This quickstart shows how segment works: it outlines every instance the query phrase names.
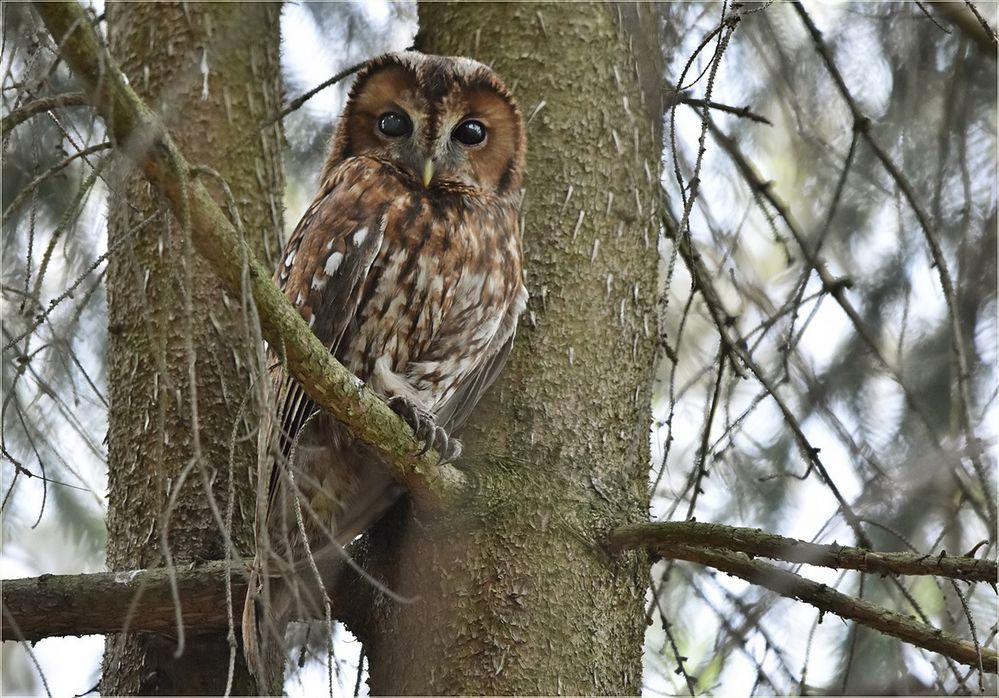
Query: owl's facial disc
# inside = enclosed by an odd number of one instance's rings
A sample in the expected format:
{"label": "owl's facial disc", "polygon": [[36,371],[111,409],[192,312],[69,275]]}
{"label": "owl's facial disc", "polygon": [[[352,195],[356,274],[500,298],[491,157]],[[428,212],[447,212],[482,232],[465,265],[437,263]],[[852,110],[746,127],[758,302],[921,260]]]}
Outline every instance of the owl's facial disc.
{"label": "owl's facial disc", "polygon": [[514,100],[495,74],[485,66],[465,58],[450,58],[405,52],[382,56],[358,76],[331,152],[330,162],[350,157],[371,156],[392,163],[425,189],[438,191],[457,184],[462,191],[502,195],[521,186],[525,157],[524,125],[521,114]]}
{"label": "owl's facial disc", "polygon": [[[388,149],[391,158],[405,169],[427,189],[435,179],[458,182],[468,185],[475,185],[469,160],[473,152],[482,149],[487,144],[488,128],[480,118],[457,118],[452,114],[440,114],[435,134],[428,131],[432,128],[415,108],[412,117],[406,107],[393,104],[376,117],[373,128],[376,136]],[[427,141],[436,137],[436,142],[427,145]]]}

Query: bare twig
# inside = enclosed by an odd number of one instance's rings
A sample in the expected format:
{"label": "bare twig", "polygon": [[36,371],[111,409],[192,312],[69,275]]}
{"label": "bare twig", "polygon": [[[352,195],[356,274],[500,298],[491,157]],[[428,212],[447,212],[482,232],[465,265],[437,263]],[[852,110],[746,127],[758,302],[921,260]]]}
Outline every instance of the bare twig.
{"label": "bare twig", "polygon": [[47,679],[29,643],[15,620],[9,612],[6,606],[2,607],[5,640],[12,636],[21,641],[22,645],[29,657],[40,678],[43,687],[47,696],[51,697],[51,692],[48,685]]}
{"label": "bare twig", "polygon": [[773,124],[769,119],[750,110],[748,106],[739,107],[735,107],[710,100],[704,100],[684,96],[680,96],[677,100],[681,103],[686,104],[695,108],[707,108],[732,114],[741,118],[745,118],[755,122],[771,125]]}
{"label": "bare twig", "polygon": [[265,120],[261,125],[261,129],[278,121],[298,109],[316,94],[330,86],[343,80],[358,71],[366,65],[368,61],[364,61],[351,66],[327,79],[318,85],[292,100],[276,114]]}
{"label": "bare twig", "polygon": [[[101,255],[71,283],[69,287],[50,301],[47,308],[37,314],[32,324],[20,334],[7,342],[3,347],[4,352],[8,351],[35,331],[66,298],[72,298],[74,293],[81,283],[85,280],[114,252],[119,248],[125,237],[115,243],[111,248]],[[152,216],[139,224],[138,229],[145,226],[152,220]]]}
{"label": "bare twig", "polygon": [[6,140],[11,130],[33,116],[57,108],[82,105],[89,103],[84,93],[67,93],[38,99],[28,103],[14,110],[0,120],[0,140]]}
{"label": "bare twig", "polygon": [[[367,61],[351,66],[327,79],[318,85],[288,102],[282,109],[266,118],[258,126],[258,131],[263,131],[274,124],[300,108],[310,99],[321,91],[345,79],[365,66]],[[237,152],[243,147],[244,143],[238,143],[225,152],[224,156],[228,157]]]}
{"label": "bare twig", "polygon": [[[724,133],[709,118],[708,123],[713,136],[736,165],[740,174],[753,192],[764,200],[779,216],[798,245],[809,268],[817,274],[825,290],[836,302],[847,316],[860,338],[881,367],[899,386],[907,405],[923,424],[927,435],[941,457],[948,457],[935,432],[933,421],[922,407],[904,382],[898,370],[885,356],[875,333],[865,322],[846,294],[851,282],[849,278],[836,278],[829,271],[824,261],[818,254],[818,247],[810,245],[801,228],[783,200],[778,197],[772,186],[762,178],[755,167],[744,154],[736,141]],[[954,479],[957,485],[971,501],[976,501],[965,484],[954,472]],[[710,295],[705,295],[710,308],[713,302]],[[845,180],[845,176],[840,181],[837,191]],[[828,218],[821,234],[830,223]],[[854,149],[852,144],[848,160]],[[834,204],[839,195],[834,195]],[[855,131],[853,143],[858,135]],[[986,511],[986,521],[990,517]],[[704,293],[706,289],[699,289]]]}
{"label": "bare twig", "polygon": [[[663,607],[661,589],[662,583],[657,585],[653,578],[652,583],[652,604],[658,609],[662,622],[663,630],[676,664],[675,673],[683,678],[689,694],[694,697],[696,693],[697,682],[689,673],[684,665],[688,658],[682,655],[678,647],[666,609]],[[665,654],[665,646],[662,653]]]}
{"label": "bare twig", "polygon": [[936,26],[942,31],[947,34],[951,34],[952,32],[946,28],[941,25],[925,6],[923,3],[916,0],[915,3],[922,13]]}
{"label": "bare twig", "polygon": [[937,1],[930,4],[937,15],[954,25],[962,34],[975,43],[982,55],[993,61],[997,61],[997,39],[995,31],[984,18],[974,3],[967,1],[963,5],[959,2]]}
{"label": "bare twig", "polygon": [[85,148],[74,153],[36,177],[22,188],[3,212],[3,219],[7,221],[27,197],[33,193],[42,182],[58,173],[80,158],[85,158],[91,154],[112,148],[111,142],[105,142]]}
{"label": "bare twig", "polygon": [[798,419],[778,390],[776,385],[748,350],[744,339],[730,336],[729,329],[734,323],[733,318],[721,316],[723,307],[712,282],[712,278],[688,236],[680,235],[674,221],[667,219],[663,221],[666,235],[672,239],[691,274],[694,286],[703,296],[714,321],[723,346],[729,346],[734,367],[739,371],[736,359],[742,362],[751,372],[775,402],[792,434],[799,450],[808,463],[808,472],[814,469],[819,475],[839,504],[847,524],[851,527],[860,543],[871,548],[869,539],[861,527],[857,516],[836,485],[819,456],[819,450],[810,443]]}
{"label": "bare twig", "polygon": [[999,38],[996,33],[995,29],[991,26],[980,12],[974,3],[970,0],[966,0],[965,3],[990,38],[992,49],[999,47]]}

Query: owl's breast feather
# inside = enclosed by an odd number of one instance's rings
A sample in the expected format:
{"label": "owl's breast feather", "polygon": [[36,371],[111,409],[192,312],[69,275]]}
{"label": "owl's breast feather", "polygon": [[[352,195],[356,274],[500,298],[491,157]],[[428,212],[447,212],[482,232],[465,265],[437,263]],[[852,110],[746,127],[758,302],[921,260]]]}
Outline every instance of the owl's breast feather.
{"label": "owl's breast feather", "polygon": [[523,292],[517,208],[512,198],[471,195],[466,187],[436,186],[427,191],[391,164],[373,158],[361,157],[348,159],[332,171],[289,242],[275,278],[315,332],[351,371],[387,397],[404,393],[430,408],[450,395],[505,342],[515,326]]}
{"label": "owl's breast feather", "polygon": [[512,332],[509,314],[519,315],[522,290],[517,209],[501,205],[497,201],[471,202],[464,196],[428,196],[424,190],[409,188],[401,178],[393,178],[401,187],[385,212],[384,233],[378,254],[368,274],[352,326],[356,333],[345,346],[342,361],[364,381],[389,372],[406,382],[428,408],[447,397],[482,362],[499,332]]}

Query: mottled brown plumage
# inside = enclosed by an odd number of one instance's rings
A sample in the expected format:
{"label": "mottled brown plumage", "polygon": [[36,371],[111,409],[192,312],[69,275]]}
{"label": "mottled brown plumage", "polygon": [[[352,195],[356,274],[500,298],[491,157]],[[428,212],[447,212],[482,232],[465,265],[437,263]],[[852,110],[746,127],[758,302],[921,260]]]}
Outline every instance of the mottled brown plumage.
{"label": "mottled brown plumage", "polygon": [[[523,119],[512,96],[492,71],[475,61],[405,52],[375,58],[357,77],[335,135],[318,192],[286,246],[274,279],[338,360],[385,398],[437,447],[452,456],[457,450],[436,426],[448,431],[458,429],[505,362],[527,295],[522,279],[519,211],[526,150]],[[285,625],[297,604],[313,616],[323,608],[321,587],[328,592],[345,558],[342,548],[381,516],[401,492],[385,466],[332,417],[320,412],[272,354],[275,411],[262,437],[262,484],[270,471],[269,485],[257,506],[257,556],[244,613],[244,639],[248,663],[261,678],[281,645]]]}

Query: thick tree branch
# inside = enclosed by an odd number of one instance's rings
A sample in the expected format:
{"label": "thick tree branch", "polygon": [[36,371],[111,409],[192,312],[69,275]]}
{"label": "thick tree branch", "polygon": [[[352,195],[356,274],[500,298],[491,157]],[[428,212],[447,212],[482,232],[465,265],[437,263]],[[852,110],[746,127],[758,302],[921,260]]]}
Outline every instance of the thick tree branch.
{"label": "thick tree branch", "polygon": [[191,169],[158,119],[131,89],[111,59],[77,2],[36,2],[35,7],[65,60],[83,85],[90,100],[104,120],[119,150],[128,156],[158,190],[182,225],[189,225],[195,248],[211,265],[228,290],[239,297],[248,286],[258,311],[265,339],[286,358],[288,368],[313,400],[347,425],[358,438],[378,451],[421,506],[434,507],[460,494],[467,483],[462,472],[438,461],[440,456],[432,450],[417,459],[411,455],[421,448],[411,429],[379,398],[337,361],[311,331],[275,284],[200,181],[188,177]]}
{"label": "thick tree branch", "polygon": [[[964,663],[978,666],[973,645],[919,622],[843,594],[779,568],[743,557],[739,553],[844,569],[853,569],[882,574],[929,574],[971,581],[996,581],[996,562],[956,556],[925,556],[901,553],[879,553],[845,546],[812,544],[751,529],[696,522],[670,522],[624,526],[609,534],[609,547],[614,550],[644,548],[654,555],[702,563],[873,628]],[[2,596],[5,609],[2,630],[4,639],[36,640],[51,636],[120,632],[126,628],[131,632],[174,633],[176,613],[165,567],[124,572],[53,576],[3,581]],[[234,601],[245,597],[247,564],[219,562],[175,569],[175,575],[187,631],[193,634],[227,628],[225,597],[225,572],[230,573]],[[996,655],[983,649],[982,658],[985,670],[996,672]],[[349,577],[344,579],[344,600],[359,590]],[[8,618],[17,619],[19,634]],[[237,605],[233,610],[238,617],[242,610]]]}
{"label": "thick tree branch", "polygon": [[[171,572],[166,566],[137,570],[69,575],[43,575],[32,578],[0,580],[3,613],[0,634],[3,640],[22,640],[33,642],[47,637],[113,633],[118,632],[151,633],[175,636],[177,628],[176,600],[171,588]],[[233,611],[238,631],[252,559],[228,562],[222,560],[174,567],[172,571],[176,584],[186,635],[191,636],[227,630],[226,573],[230,577]],[[357,612],[369,605],[358,601],[375,590],[370,581],[345,565],[333,590],[334,617],[350,625],[358,621]],[[294,617],[293,620],[305,621],[322,619]],[[357,554],[351,546],[345,554]]]}
{"label": "thick tree branch", "polygon": [[[127,631],[172,634],[176,632],[176,612],[167,567],[142,570],[74,575],[44,575],[34,578],[6,580],[2,581],[3,616],[2,639],[35,641],[49,636],[74,636]],[[235,617],[240,618],[247,587],[247,564],[215,561],[201,565],[174,569],[180,596],[186,632],[194,634],[228,629],[225,598],[225,574],[230,573]],[[17,621],[17,629],[11,624],[10,617]]]}
{"label": "thick tree branch", "polygon": [[629,525],[617,529],[609,535],[610,547],[616,551],[641,548],[664,558],[673,558],[672,551],[675,545],[696,546],[712,549],[723,549],[755,556],[840,569],[848,569],[880,574],[931,575],[973,582],[996,582],[999,575],[996,561],[944,554],[924,555],[915,553],[879,552],[834,544],[817,544],[767,533],[760,530],[709,523],[684,521]]}
{"label": "thick tree branch", "polygon": [[[853,597],[770,564],[755,560],[736,550],[800,562],[830,566],[830,554],[855,563],[862,554],[870,555],[869,568],[841,565],[848,569],[866,569],[879,572],[894,571],[885,567],[899,554],[876,553],[837,546],[820,546],[764,534],[755,530],[692,522],[680,524],[651,524],[623,527],[610,534],[610,546],[617,549],[643,547],[664,558],[690,561],[714,568],[771,590],[783,596],[804,601],[819,609],[856,622],[914,645],[943,655],[961,663],[997,674],[997,656],[994,651],[984,648],[903,615]],[[919,570],[920,563],[913,559],[905,564]],[[693,547],[691,543],[706,545],[724,549]],[[990,563],[992,572],[991,580],[995,580],[995,563]],[[961,562],[968,558],[946,558]]]}

